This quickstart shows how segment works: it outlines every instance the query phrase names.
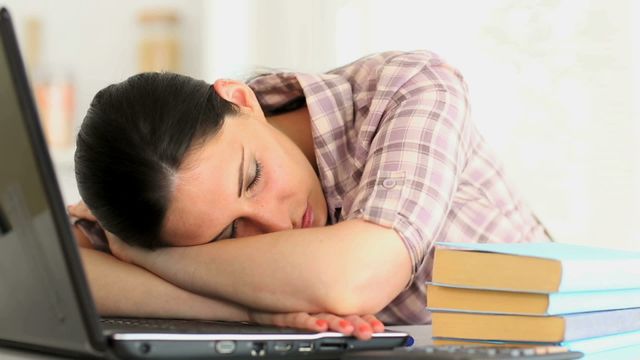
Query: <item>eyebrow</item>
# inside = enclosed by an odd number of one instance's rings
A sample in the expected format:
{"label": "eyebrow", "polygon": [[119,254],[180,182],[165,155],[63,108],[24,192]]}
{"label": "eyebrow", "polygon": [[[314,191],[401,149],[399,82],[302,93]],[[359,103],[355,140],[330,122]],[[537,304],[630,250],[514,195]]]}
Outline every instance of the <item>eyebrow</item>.
{"label": "eyebrow", "polygon": [[240,165],[238,173],[239,173],[238,184],[238,198],[240,198],[242,193],[244,176],[244,147],[243,145],[242,149]]}
{"label": "eyebrow", "polygon": [[[243,145],[241,155],[241,159],[238,174],[239,172],[238,183],[238,198],[240,198],[242,194],[243,185],[244,181],[244,147]],[[218,240],[222,235],[226,229],[226,226],[223,230],[210,241],[208,242],[212,242]]]}

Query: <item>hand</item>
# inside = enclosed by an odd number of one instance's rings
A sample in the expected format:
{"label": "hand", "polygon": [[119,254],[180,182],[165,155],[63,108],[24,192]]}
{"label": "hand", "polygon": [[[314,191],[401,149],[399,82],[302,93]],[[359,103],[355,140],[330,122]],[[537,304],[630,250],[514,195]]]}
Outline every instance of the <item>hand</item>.
{"label": "hand", "polygon": [[67,206],[67,211],[70,216],[80,219],[84,219],[92,221],[97,222],[96,217],[92,213],[84,202],[80,201],[74,205]]}
{"label": "hand", "polygon": [[151,250],[141,248],[141,247],[129,245],[123,241],[115,235],[107,231],[105,231],[109,245],[109,248],[113,256],[124,262],[135,264],[137,260],[151,252]]}
{"label": "hand", "polygon": [[250,319],[255,322],[264,325],[295,328],[320,332],[325,331],[332,331],[339,332],[345,335],[352,335],[361,340],[369,340],[372,336],[372,332],[384,332],[384,324],[373,315],[359,315],[339,316],[327,313],[311,314],[302,312],[294,313],[271,313],[250,311]]}
{"label": "hand", "polygon": [[[139,255],[144,252],[148,252],[148,250],[132,246],[127,244],[113,234],[103,229],[106,236],[109,247],[108,251],[117,258],[122,261],[130,263],[133,263],[135,259],[134,256]],[[76,218],[74,222],[79,219],[88,220],[94,222],[98,222],[96,218],[83,200],[75,204],[67,206],[67,211],[70,216]],[[83,237],[87,237],[85,233]],[[89,240],[83,242],[85,243]]]}

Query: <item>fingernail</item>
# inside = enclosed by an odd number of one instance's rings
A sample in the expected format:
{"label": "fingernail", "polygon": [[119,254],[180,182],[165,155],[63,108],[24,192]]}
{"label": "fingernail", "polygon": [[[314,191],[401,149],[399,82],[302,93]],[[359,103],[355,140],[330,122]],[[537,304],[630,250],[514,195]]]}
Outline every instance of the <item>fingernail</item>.
{"label": "fingernail", "polygon": [[316,325],[320,327],[321,327],[325,328],[324,327],[328,326],[328,322],[326,320],[320,319],[316,321]]}
{"label": "fingernail", "polygon": [[371,330],[369,326],[362,324],[364,325],[360,325],[358,329],[360,333],[367,332],[371,332]]}
{"label": "fingernail", "polygon": [[342,328],[344,328],[348,327],[349,323],[349,322],[345,320],[342,320],[339,322],[339,326]]}
{"label": "fingernail", "polygon": [[377,327],[382,327],[385,325],[380,321],[375,320],[374,322],[373,320],[372,326]]}

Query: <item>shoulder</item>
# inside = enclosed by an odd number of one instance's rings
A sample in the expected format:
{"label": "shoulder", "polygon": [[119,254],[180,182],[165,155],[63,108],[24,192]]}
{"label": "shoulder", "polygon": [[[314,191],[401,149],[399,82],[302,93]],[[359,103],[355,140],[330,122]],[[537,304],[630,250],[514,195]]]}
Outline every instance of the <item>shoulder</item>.
{"label": "shoulder", "polygon": [[408,67],[439,66],[445,61],[437,54],[427,50],[416,50],[414,51],[389,51],[374,53],[361,57],[354,61],[329,71],[331,73],[341,73],[348,72],[363,67],[377,67],[382,68],[386,66],[392,66],[402,64]]}
{"label": "shoulder", "polygon": [[355,99],[368,100],[381,96],[389,98],[400,93],[410,92],[415,95],[420,93],[445,90],[458,94],[466,91],[466,85],[461,72],[437,54],[426,50],[417,50],[415,51],[390,51],[372,54],[361,58],[353,62],[331,71],[328,73],[338,75],[350,84]]}
{"label": "shoulder", "polygon": [[415,51],[389,51],[371,54],[360,58],[350,63],[329,71],[328,73],[341,75],[347,77],[354,77],[366,75],[369,77],[380,77],[385,73],[392,72],[396,74],[409,73],[409,74],[417,72],[425,68],[435,68],[442,67],[458,72],[452,66],[448,65],[446,61],[439,55],[430,51],[424,50],[417,50]]}

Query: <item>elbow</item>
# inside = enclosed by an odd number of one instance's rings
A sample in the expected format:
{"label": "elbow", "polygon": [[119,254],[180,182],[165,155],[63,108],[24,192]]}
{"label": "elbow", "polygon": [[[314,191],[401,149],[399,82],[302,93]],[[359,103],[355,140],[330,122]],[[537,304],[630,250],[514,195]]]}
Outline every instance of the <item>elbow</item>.
{"label": "elbow", "polygon": [[321,306],[326,312],[342,316],[353,315],[357,315],[376,314],[382,310],[397,296],[401,289],[396,289],[392,287],[386,287],[382,285],[364,281],[360,282],[352,282],[348,280],[338,281],[327,287],[321,296]]}
{"label": "elbow", "polygon": [[[344,242],[350,246],[339,251],[344,256],[335,256],[335,251],[330,252],[332,258],[319,263],[324,264],[331,263],[329,267],[325,266],[313,273],[316,286],[316,299],[320,299],[321,308],[330,313],[338,315],[361,315],[376,314],[382,310],[396,298],[405,288],[411,279],[412,271],[412,263],[408,252],[400,240],[399,235],[392,229],[387,229],[369,223],[357,222],[346,222],[342,224],[355,226],[354,233],[355,238],[363,241]],[[376,245],[371,247],[371,239],[375,239]],[[362,251],[365,247],[368,251]]]}

